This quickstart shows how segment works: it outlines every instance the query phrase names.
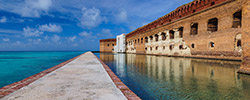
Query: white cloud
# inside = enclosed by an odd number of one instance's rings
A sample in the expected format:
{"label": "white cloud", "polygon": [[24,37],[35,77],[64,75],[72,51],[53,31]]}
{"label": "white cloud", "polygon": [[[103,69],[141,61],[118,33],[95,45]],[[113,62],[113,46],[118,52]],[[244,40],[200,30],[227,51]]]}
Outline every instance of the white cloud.
{"label": "white cloud", "polygon": [[7,18],[4,16],[2,16],[0,20],[0,23],[6,23],[7,22]]}
{"label": "white cloud", "polygon": [[5,42],[9,42],[11,40],[8,38],[3,38],[2,40]]}
{"label": "white cloud", "polygon": [[24,4],[19,8],[18,7],[12,11],[15,12],[19,14],[24,17],[40,17],[41,14],[46,13],[47,13],[52,4],[52,0],[25,0]]}
{"label": "white cloud", "polygon": [[112,37],[114,35],[111,34],[111,30],[107,29],[102,29],[101,33],[96,34],[101,37]]}
{"label": "white cloud", "polygon": [[77,37],[75,36],[71,36],[73,37],[69,37],[68,40],[73,42],[73,40],[74,42]]}
{"label": "white cloud", "polygon": [[36,36],[36,37],[41,35],[44,33],[36,29],[33,29],[28,26],[25,28],[23,28],[23,35],[27,37]]}
{"label": "white cloud", "polygon": [[38,39],[28,39],[29,42],[34,44],[38,44],[41,43],[42,40],[40,38]]}
{"label": "white cloud", "polygon": [[79,45],[76,43],[72,45],[74,46],[72,47],[75,47]]}
{"label": "white cloud", "polygon": [[52,24],[47,24],[39,26],[39,30],[44,31],[50,32],[54,32],[58,33],[62,32],[63,29],[62,28],[60,25]]}
{"label": "white cloud", "polygon": [[84,31],[78,34],[78,35],[83,37],[86,38],[96,38],[98,37],[94,36],[92,32],[88,32]]}
{"label": "white cloud", "polygon": [[89,33],[84,31],[84,32],[79,33],[80,36],[86,37],[91,36],[92,33],[91,32]]}
{"label": "white cloud", "polygon": [[52,41],[58,43],[60,41],[61,37],[57,35],[55,35],[52,37]]}
{"label": "white cloud", "polygon": [[117,21],[122,22],[127,21],[127,11],[124,9],[122,10],[116,15],[116,19]]}
{"label": "white cloud", "polygon": [[16,30],[5,29],[1,29],[0,27],[0,32],[2,33],[6,33],[17,34],[22,33],[22,31]]}
{"label": "white cloud", "polygon": [[17,41],[12,44],[14,45],[20,45],[22,43],[19,41]]}
{"label": "white cloud", "polygon": [[81,26],[89,28],[92,28],[97,26],[102,23],[103,19],[100,14],[101,14],[100,10],[96,8],[92,8],[88,9],[84,7],[82,9],[82,15],[80,21]]}
{"label": "white cloud", "polygon": [[44,40],[48,40],[49,36],[47,34],[44,38]]}
{"label": "white cloud", "polygon": [[111,30],[107,29],[102,29],[102,33],[106,34],[110,34],[111,32]]}

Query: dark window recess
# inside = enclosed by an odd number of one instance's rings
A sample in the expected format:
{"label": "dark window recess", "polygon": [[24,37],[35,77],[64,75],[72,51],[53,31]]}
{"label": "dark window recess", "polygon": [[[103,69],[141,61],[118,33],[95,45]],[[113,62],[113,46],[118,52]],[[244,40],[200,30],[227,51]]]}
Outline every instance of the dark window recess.
{"label": "dark window recess", "polygon": [[192,24],[191,25],[191,30],[190,35],[197,35],[198,33],[198,23],[194,23]]}
{"label": "dark window recess", "polygon": [[216,47],[215,46],[214,42],[210,42],[210,47],[212,48]]}
{"label": "dark window recess", "polygon": [[180,28],[179,28],[178,32],[179,30],[179,37],[182,38],[183,36],[183,27],[182,27]]}
{"label": "dark window recess", "polygon": [[175,45],[170,45],[169,48],[171,50],[173,50],[174,46]]}
{"label": "dark window recess", "polygon": [[162,40],[166,40],[166,33],[162,32],[161,36],[162,34]]}
{"label": "dark window recess", "polygon": [[152,51],[152,47],[150,47],[151,52]]}
{"label": "dark window recess", "polygon": [[180,44],[179,49],[182,50],[184,49],[182,44],[181,46]]}
{"label": "dark window recess", "polygon": [[156,46],[156,50],[158,50],[158,46]]}
{"label": "dark window recess", "polygon": [[106,45],[109,46],[109,44]]}
{"label": "dark window recess", "polygon": [[233,23],[232,28],[237,28],[243,26],[241,25],[242,21],[242,11],[240,10],[241,11],[237,11],[237,12],[233,14]]}
{"label": "dark window recess", "polygon": [[197,10],[193,10],[193,13],[197,12],[195,11]]}
{"label": "dark window recess", "polygon": [[145,42],[148,43],[148,37],[145,37]]}
{"label": "dark window recess", "polygon": [[214,32],[218,31],[218,19],[217,18],[213,18],[209,20],[208,23],[207,27],[207,31]]}
{"label": "dark window recess", "polygon": [[150,40],[152,41],[153,40],[153,36],[150,36]]}
{"label": "dark window recess", "polygon": [[111,45],[114,46],[114,44]]}
{"label": "dark window recess", "polygon": [[237,40],[237,47],[240,48],[242,47],[241,42],[241,40]]}
{"label": "dark window recess", "polygon": [[165,50],[165,46],[163,46],[163,50]]}
{"label": "dark window recess", "polygon": [[147,47],[145,49],[147,52]]}
{"label": "dark window recess", "polygon": [[157,33],[155,36],[156,43],[158,41],[158,37],[159,37]]}
{"label": "dark window recess", "polygon": [[174,39],[175,35],[173,34],[176,33],[172,30],[169,31],[170,35],[170,39]]}
{"label": "dark window recess", "polygon": [[215,2],[211,2],[211,6],[215,5]]}
{"label": "dark window recess", "polygon": [[143,38],[141,38],[141,43],[143,43]]}
{"label": "dark window recess", "polygon": [[140,43],[140,39],[138,39],[138,43]]}
{"label": "dark window recess", "polygon": [[190,47],[195,48],[195,44],[194,43],[190,45],[192,46]]}

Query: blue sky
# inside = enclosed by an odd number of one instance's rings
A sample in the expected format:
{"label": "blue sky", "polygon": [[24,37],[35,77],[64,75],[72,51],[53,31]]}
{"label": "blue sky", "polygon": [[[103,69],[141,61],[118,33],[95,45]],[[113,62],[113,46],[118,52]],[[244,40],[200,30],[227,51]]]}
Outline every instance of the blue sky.
{"label": "blue sky", "polygon": [[113,38],[122,33],[128,33],[168,13],[180,6],[193,0],[0,0],[0,51],[36,51],[59,50],[99,50],[99,39]]}

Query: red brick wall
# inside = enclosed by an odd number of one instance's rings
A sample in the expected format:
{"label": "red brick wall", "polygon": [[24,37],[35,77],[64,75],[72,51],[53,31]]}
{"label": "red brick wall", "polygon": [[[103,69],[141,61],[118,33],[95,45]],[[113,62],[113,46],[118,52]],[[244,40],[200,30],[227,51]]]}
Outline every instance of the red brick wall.
{"label": "red brick wall", "polygon": [[116,39],[102,39],[104,40],[100,40],[100,52],[113,52],[114,48],[114,47],[116,44]]}

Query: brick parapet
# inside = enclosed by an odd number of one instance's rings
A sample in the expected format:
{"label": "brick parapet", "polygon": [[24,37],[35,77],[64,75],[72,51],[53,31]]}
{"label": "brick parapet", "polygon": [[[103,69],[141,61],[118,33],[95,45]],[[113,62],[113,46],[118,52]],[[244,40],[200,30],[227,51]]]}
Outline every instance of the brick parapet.
{"label": "brick parapet", "polygon": [[101,40],[99,41],[101,42],[116,42],[116,39],[103,39]]}
{"label": "brick parapet", "polygon": [[168,14],[148,24],[139,28],[134,31],[133,31],[126,35],[127,38],[132,36],[138,34],[148,31],[157,27],[165,25],[171,23],[176,20],[181,19],[188,16],[196,14],[198,12],[204,11],[212,7],[222,3],[227,1],[229,2],[234,1],[236,0],[195,0],[187,4],[181,6],[176,9]]}

